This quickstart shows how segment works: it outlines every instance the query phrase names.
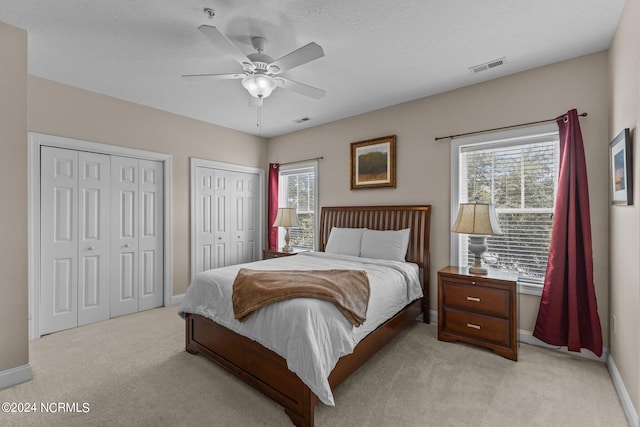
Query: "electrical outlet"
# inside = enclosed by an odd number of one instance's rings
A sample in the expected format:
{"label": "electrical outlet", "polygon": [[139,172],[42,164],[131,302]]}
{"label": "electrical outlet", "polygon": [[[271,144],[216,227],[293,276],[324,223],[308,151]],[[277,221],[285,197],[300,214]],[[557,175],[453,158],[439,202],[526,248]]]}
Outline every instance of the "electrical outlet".
{"label": "electrical outlet", "polygon": [[616,334],[617,332],[617,319],[615,315],[612,315],[612,324],[613,334]]}

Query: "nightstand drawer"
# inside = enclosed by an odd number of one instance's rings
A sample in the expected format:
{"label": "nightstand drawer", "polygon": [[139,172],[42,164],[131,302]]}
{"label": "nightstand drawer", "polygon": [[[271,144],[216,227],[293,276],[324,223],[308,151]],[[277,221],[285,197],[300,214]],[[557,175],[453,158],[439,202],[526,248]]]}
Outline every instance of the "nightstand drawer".
{"label": "nightstand drawer", "polygon": [[443,304],[447,306],[493,315],[501,316],[506,318],[510,316],[510,291],[506,289],[501,289],[475,286],[443,280],[444,292]]}
{"label": "nightstand drawer", "polygon": [[443,330],[446,332],[451,332],[469,337],[476,338],[483,341],[489,341],[496,344],[507,347],[511,347],[511,333],[510,328],[511,322],[507,319],[497,318],[468,312],[460,311],[454,309],[444,308],[444,323]]}

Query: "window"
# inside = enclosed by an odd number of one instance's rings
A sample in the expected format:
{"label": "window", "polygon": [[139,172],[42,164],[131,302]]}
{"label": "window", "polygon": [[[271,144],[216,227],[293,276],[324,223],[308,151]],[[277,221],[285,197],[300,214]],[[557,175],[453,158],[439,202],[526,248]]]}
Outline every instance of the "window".
{"label": "window", "polygon": [[[278,185],[279,189],[278,199],[279,207],[295,207],[301,227],[293,227],[289,230],[291,246],[296,249],[314,250],[316,246],[317,200],[317,162],[307,162],[302,163],[283,165],[280,168]],[[279,233],[279,246],[284,246],[284,229],[280,228]]]}
{"label": "window", "polygon": [[[556,194],[559,158],[559,143],[557,125],[553,124],[514,131],[489,134],[452,141],[452,216],[457,214],[458,204],[475,200],[494,204],[503,235],[487,237],[488,250],[484,255],[484,261],[491,268],[519,273],[520,292],[540,294],[547,264]],[[468,236],[452,233],[452,263],[465,266],[474,257],[468,250]]]}

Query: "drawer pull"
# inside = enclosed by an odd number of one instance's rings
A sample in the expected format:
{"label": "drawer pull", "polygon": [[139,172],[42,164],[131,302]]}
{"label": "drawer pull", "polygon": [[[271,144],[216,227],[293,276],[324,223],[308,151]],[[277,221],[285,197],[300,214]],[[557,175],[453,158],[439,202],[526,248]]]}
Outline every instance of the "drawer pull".
{"label": "drawer pull", "polygon": [[480,326],[475,324],[469,323],[468,323],[465,325],[469,328],[480,330],[481,328]]}
{"label": "drawer pull", "polygon": [[482,300],[478,297],[475,297],[467,296],[466,299],[468,301],[480,302]]}

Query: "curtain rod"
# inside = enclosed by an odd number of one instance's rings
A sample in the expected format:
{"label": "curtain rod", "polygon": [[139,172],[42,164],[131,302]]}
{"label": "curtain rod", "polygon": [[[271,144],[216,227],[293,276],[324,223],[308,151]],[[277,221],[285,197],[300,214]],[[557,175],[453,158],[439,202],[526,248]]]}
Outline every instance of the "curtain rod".
{"label": "curtain rod", "polygon": [[277,163],[280,165],[286,165],[290,164],[306,162],[311,161],[319,160],[323,160],[323,159],[322,155],[321,157],[312,158],[303,160],[289,162],[283,163]]}
{"label": "curtain rod", "polygon": [[[501,127],[471,132],[441,137],[436,137],[435,139],[436,141],[444,139],[449,139],[458,137],[471,135],[488,132],[507,129],[524,126],[537,124],[555,121],[558,119],[553,117],[553,119],[549,119],[520,124]],[[586,112],[578,115],[581,117],[586,117],[588,114]]]}

